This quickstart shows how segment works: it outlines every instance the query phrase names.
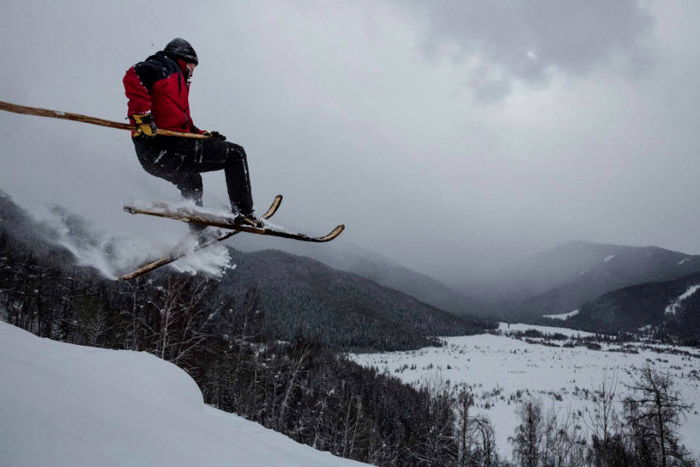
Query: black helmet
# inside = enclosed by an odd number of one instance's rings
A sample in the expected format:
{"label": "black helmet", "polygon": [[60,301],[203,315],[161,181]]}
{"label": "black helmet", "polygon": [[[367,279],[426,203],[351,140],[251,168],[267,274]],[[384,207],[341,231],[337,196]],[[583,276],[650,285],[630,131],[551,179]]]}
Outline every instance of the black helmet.
{"label": "black helmet", "polygon": [[181,38],[175,38],[168,43],[164,49],[164,52],[170,56],[183,59],[185,62],[198,64],[197,54],[189,42]]}

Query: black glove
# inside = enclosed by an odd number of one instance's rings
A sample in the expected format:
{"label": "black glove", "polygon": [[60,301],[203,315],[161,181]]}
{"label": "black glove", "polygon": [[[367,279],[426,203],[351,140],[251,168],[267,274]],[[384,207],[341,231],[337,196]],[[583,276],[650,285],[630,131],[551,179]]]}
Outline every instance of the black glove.
{"label": "black glove", "polygon": [[211,139],[224,141],[226,140],[226,136],[225,136],[220,133],[216,131],[206,131],[204,134],[210,137]]}
{"label": "black glove", "polygon": [[145,114],[137,114],[131,115],[136,124],[136,128],[137,136],[144,135],[148,137],[155,137],[158,129],[150,113]]}

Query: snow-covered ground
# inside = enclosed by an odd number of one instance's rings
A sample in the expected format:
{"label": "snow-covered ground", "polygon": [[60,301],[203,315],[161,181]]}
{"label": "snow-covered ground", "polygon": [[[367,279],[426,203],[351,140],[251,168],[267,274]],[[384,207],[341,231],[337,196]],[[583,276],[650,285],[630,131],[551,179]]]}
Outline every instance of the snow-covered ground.
{"label": "snow-covered ground", "polygon": [[107,350],[66,344],[40,338],[0,321],[0,466],[320,466],[365,465],[320,452],[257,424],[207,406],[195,382],[182,370],[149,354],[139,352]]}
{"label": "snow-covered ground", "polygon": [[467,386],[475,396],[477,405],[476,412],[488,416],[494,424],[499,450],[506,458],[511,455],[508,437],[513,435],[517,420],[515,411],[519,401],[532,396],[541,400],[545,409],[553,408],[563,415],[572,412],[584,431],[590,424],[589,414],[593,407],[592,392],[599,387],[604,378],[617,378],[617,400],[621,399],[626,391],[623,383],[631,381],[627,370],[650,363],[658,371],[671,372],[683,397],[695,406],[683,424],[681,431],[685,444],[696,455],[700,454],[700,414],[700,350],[675,347],[694,356],[654,352],[645,348],[652,347],[658,350],[668,350],[666,346],[651,346],[641,343],[634,344],[638,353],[606,351],[620,346],[602,345],[602,350],[591,350],[581,346],[570,348],[552,347],[524,342],[507,335],[511,332],[535,329],[543,333],[586,336],[590,333],[561,328],[502,323],[499,327],[502,335],[488,334],[443,338],[445,345],[440,348],[424,348],[414,351],[350,355],[359,364],[384,369],[408,383],[418,386],[433,381],[448,381],[454,387]]}

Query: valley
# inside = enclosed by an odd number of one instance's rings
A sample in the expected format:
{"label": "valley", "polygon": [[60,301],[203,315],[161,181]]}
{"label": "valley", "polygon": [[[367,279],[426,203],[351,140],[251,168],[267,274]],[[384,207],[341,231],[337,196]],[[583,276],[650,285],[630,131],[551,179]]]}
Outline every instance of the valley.
{"label": "valley", "polygon": [[387,372],[416,387],[449,384],[455,392],[462,388],[468,389],[475,397],[475,412],[489,418],[494,426],[497,446],[502,456],[508,458],[511,453],[508,438],[512,436],[517,423],[516,408],[522,401],[532,398],[542,400],[544,410],[554,409],[561,420],[570,417],[583,434],[590,432],[591,416],[598,396],[596,392],[605,380],[609,386],[616,381],[616,398],[618,411],[622,410],[620,402],[627,392],[626,385],[632,381],[633,369],[650,365],[657,371],[670,374],[684,399],[694,405],[686,420],[681,421],[681,433],[683,441],[695,455],[700,454],[700,448],[692,442],[700,437],[700,350],[695,348],[661,345],[640,340],[622,345],[599,342],[600,350],[592,350],[598,346],[581,344],[566,347],[577,339],[594,339],[593,334],[566,328],[500,323],[498,330],[490,334],[441,338],[443,346],[410,351],[363,354],[353,354],[351,359],[363,365]]}

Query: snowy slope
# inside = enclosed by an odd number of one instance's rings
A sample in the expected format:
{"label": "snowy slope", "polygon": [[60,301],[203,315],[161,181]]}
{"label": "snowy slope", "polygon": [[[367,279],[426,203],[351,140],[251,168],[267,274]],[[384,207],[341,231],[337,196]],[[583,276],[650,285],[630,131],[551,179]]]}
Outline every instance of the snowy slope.
{"label": "snowy slope", "polygon": [[0,321],[0,466],[219,466],[321,466],[366,465],[336,457],[300,444],[280,434],[231,414],[214,409],[203,403],[201,393],[192,379],[182,370],[149,354],[139,352],[107,350],[66,344],[40,338]]}
{"label": "snowy slope", "polygon": [[[606,351],[620,346],[602,344],[602,351],[590,350],[585,347],[565,348],[531,344],[509,337],[506,333],[533,329],[545,334],[560,334],[583,337],[591,334],[564,328],[501,323],[499,329],[503,335],[486,334],[444,338],[444,347],[430,347],[412,351],[350,355],[357,363],[387,371],[405,382],[416,386],[435,381],[448,381],[455,387],[467,386],[476,398],[475,412],[489,417],[494,424],[497,446],[502,456],[509,458],[511,453],[508,437],[513,435],[517,421],[516,408],[519,402],[531,396],[541,400],[545,409],[554,408],[564,417],[570,408],[582,414],[575,418],[583,431],[587,431],[589,413],[593,408],[591,391],[597,389],[604,378],[618,378],[616,401],[620,401],[626,392],[624,384],[632,382],[627,370],[636,367],[640,368],[649,362],[656,370],[672,373],[678,389],[686,400],[696,406],[687,417],[682,419],[680,432],[684,443],[697,456],[700,452],[697,441],[700,437],[700,415],[697,410],[700,406],[700,351],[692,348],[630,343],[630,350],[639,353]],[[678,351],[686,354],[659,353],[652,350]]]}

